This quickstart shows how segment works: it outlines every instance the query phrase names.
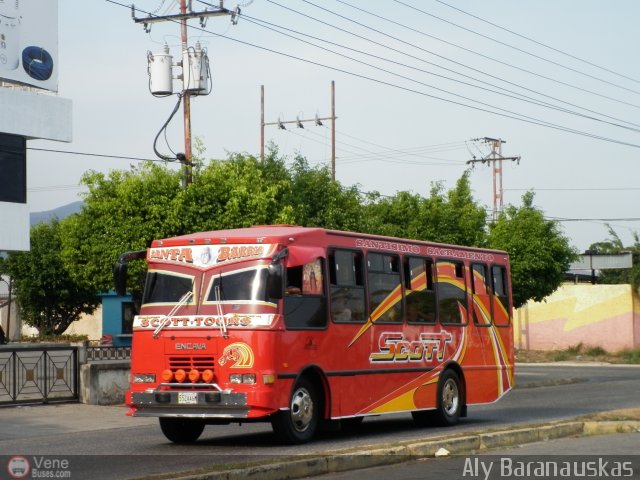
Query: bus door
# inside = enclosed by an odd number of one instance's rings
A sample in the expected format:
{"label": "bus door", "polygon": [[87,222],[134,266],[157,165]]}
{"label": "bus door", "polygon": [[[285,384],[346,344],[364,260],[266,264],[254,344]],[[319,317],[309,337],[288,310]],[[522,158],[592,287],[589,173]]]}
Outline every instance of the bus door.
{"label": "bus door", "polygon": [[491,349],[490,331],[493,323],[492,314],[492,300],[489,270],[487,264],[473,263],[471,266],[471,291],[472,295],[470,305],[471,315],[474,329],[479,340],[480,347],[483,353],[483,359],[482,364],[493,363]]}
{"label": "bus door", "polygon": [[469,322],[469,314],[468,310],[465,266],[463,262],[450,260],[436,260],[436,275],[437,281],[436,285],[438,318],[443,338],[441,344],[444,352],[438,352],[439,360],[444,361],[452,360],[460,364],[464,361],[466,363],[478,361],[476,357],[477,353],[473,347],[474,341],[469,336],[469,330],[467,326]]}
{"label": "bus door", "polygon": [[[388,253],[368,252],[366,259],[368,303],[369,307],[369,320],[372,325],[370,368],[377,371],[401,369],[406,373],[408,367],[416,365],[416,361],[413,357],[417,352],[413,352],[410,347],[412,339],[404,328],[403,295],[401,271],[401,261],[399,255]],[[404,375],[389,375],[382,381],[373,382],[370,388],[373,402],[383,398],[407,382],[406,376],[411,374],[404,373]]]}

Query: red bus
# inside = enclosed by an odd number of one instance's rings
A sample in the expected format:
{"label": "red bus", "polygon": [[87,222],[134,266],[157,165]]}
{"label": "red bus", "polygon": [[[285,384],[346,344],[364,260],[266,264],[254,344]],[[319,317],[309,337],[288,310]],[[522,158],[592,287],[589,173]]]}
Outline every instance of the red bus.
{"label": "red bus", "polygon": [[263,226],[199,233],[154,241],[148,251],[124,253],[114,268],[118,292],[123,293],[127,261],[145,257],[148,267],[140,312],[133,324],[131,385],[126,397],[130,415],[159,417],[161,430],[171,442],[195,442],[207,424],[269,420],[279,438],[288,443],[309,442],[324,421],[339,420],[344,425],[354,425],[367,416],[409,411],[417,423],[452,425],[467,413],[467,405],[494,402],[513,387],[514,369],[509,259],[505,252],[297,226]]}

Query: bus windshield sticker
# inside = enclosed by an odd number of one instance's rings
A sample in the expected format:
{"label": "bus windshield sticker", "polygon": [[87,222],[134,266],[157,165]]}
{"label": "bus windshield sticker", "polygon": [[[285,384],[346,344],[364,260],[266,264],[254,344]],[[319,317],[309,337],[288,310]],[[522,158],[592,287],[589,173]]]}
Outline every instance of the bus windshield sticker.
{"label": "bus windshield sticker", "polygon": [[[139,315],[134,318],[133,330],[143,330],[156,329],[162,325],[162,329],[184,329],[203,328],[220,329],[223,323],[222,317],[215,315],[187,315],[183,316],[145,315]],[[272,314],[224,314],[224,323],[227,328],[236,328],[269,327],[274,323],[276,315]]]}
{"label": "bus windshield sticker", "polygon": [[147,258],[150,261],[191,265],[200,268],[207,268],[212,266],[255,258],[255,259],[268,258],[272,255],[276,247],[276,244],[234,244],[232,245],[198,245],[186,247],[169,247],[149,248]]}

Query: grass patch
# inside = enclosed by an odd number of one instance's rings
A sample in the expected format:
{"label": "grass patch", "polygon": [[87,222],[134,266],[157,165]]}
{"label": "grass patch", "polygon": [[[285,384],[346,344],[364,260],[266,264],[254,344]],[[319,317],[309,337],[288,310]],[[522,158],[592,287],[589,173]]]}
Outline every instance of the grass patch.
{"label": "grass patch", "polygon": [[597,346],[598,347],[592,347],[585,350],[585,355],[592,357],[597,357],[609,355],[607,351],[601,347]]}
{"label": "grass patch", "polygon": [[640,364],[640,348],[637,349],[620,351],[618,354],[622,360],[621,364],[622,363],[631,364]]}

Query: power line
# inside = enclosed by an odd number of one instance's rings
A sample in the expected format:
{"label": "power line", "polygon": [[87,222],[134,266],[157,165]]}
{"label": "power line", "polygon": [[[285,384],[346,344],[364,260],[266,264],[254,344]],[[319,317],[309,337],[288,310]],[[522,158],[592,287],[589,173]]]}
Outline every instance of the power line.
{"label": "power line", "polygon": [[94,157],[98,157],[129,160],[141,161],[166,162],[158,159],[152,159],[136,157],[114,155],[85,152],[50,149],[30,147],[27,147],[27,150],[39,151],[53,153],[57,153],[75,155]]}
{"label": "power line", "polygon": [[[411,31],[454,47],[474,55],[523,72],[558,84],[603,98],[640,109],[640,106],[586,89],[542,74],[495,58],[478,51],[470,49],[455,43],[425,32],[391,20],[359,8],[342,0],[335,0],[350,7],[404,28]],[[492,78],[500,78],[487,73],[462,64],[459,64],[467,68],[482,73]],[[430,53],[453,63],[459,63],[445,57],[431,52]],[[575,106],[576,105],[557,99],[556,100]],[[556,98],[543,94],[539,94],[551,98]],[[524,87],[520,87],[526,90],[534,91]],[[503,80],[506,83],[512,84],[514,83]],[[587,112],[592,110],[585,109]]]}
{"label": "power line", "polygon": [[[568,87],[636,108],[640,108],[640,105],[634,104],[579,87],[571,83],[564,82],[518,66],[497,59],[430,34],[368,11],[350,4],[343,0],[335,0],[338,2],[361,12],[416,33],[439,41],[462,50],[503,65]],[[591,110],[580,106],[526,87],[464,64],[423,48],[411,43],[385,33],[380,32],[389,37],[405,44],[421,50],[455,64],[530,92],[608,118],[629,124],[639,126],[634,123]],[[371,28],[342,16],[341,17],[367,28]],[[451,71],[439,65],[427,62],[440,68]],[[340,16],[337,13],[326,10],[330,13]],[[412,57],[404,52],[399,52],[405,55]],[[461,75],[466,76],[458,72],[454,72]],[[494,86],[487,82],[482,82],[488,84]]]}
{"label": "power line", "polygon": [[556,66],[604,83],[621,89],[633,93],[640,95],[640,91],[637,91],[600,78],[573,68],[558,62],[551,60],[501,41],[450,21],[442,18],[413,6],[399,0],[392,0],[395,2],[404,6],[451,25],[484,38],[538,59],[547,62]]}
{"label": "power line", "polygon": [[[360,161],[364,161],[377,158],[390,160],[392,163],[402,163],[424,165],[450,165],[453,161],[449,163],[448,159],[433,157],[405,150],[391,149],[387,147],[380,147],[385,150],[381,152],[377,152],[342,141],[336,142],[367,152],[364,154],[356,154],[354,159],[348,159],[348,157],[340,157],[342,164],[347,163],[355,163]],[[444,161],[448,163],[413,162],[408,160],[400,160],[397,155],[408,156]],[[314,135],[321,136],[311,130],[306,133]],[[386,152],[392,152],[396,155],[390,155]],[[464,164],[464,162],[458,162],[458,166]],[[393,158],[398,160],[395,162],[391,161]]]}
{"label": "power line", "polygon": [[[231,37],[190,25],[189,28],[195,29],[213,35],[244,45],[249,46],[285,57],[344,74],[407,92],[442,101],[455,105],[473,109],[479,111],[496,115],[531,124],[537,125],[586,137],[640,149],[640,145],[569,128],[556,125],[540,120],[527,120],[524,115],[517,116],[501,113],[456,101],[399,85],[386,81],[336,67],[331,66],[312,60],[303,58],[298,56]],[[128,6],[113,0],[105,0],[105,1],[128,9]]]}
{"label": "power line", "polygon": [[640,217],[606,218],[571,218],[551,217],[547,218],[560,222],[607,222],[626,221],[631,222],[640,221]]}
{"label": "power line", "polygon": [[[502,92],[419,68],[400,62],[324,39],[256,18],[242,15],[248,22],[320,49],[375,69],[427,87],[485,105],[487,104],[434,86],[362,61],[311,42],[302,39],[267,26],[268,25],[304,36],[351,51],[400,66],[451,81],[523,102],[547,108],[640,133],[640,129],[634,128],[600,119],[551,104],[534,98],[450,69],[362,36],[314,18],[313,19],[323,24],[352,35],[411,58],[501,90]],[[640,125],[595,111],[527,88],[514,83],[499,79],[504,82],[532,92],[538,95],[552,99],[601,116],[639,127]],[[307,16],[300,12],[274,2],[270,2],[300,15]],[[481,73],[494,78],[498,78],[484,72],[477,70]],[[511,93],[512,95],[503,92]]]}
{"label": "power line", "polygon": [[604,191],[608,192],[613,191],[636,191],[640,190],[640,187],[601,187],[590,188],[586,187],[582,188],[535,188],[533,187],[528,189],[519,188],[505,189],[505,191],[546,191],[555,191],[559,192],[576,191],[583,191],[587,192]]}
{"label": "power line", "polygon": [[605,67],[603,67],[592,62],[556,48],[554,47],[499,25],[454,6],[447,3],[441,0],[434,0],[439,3],[464,14],[507,32],[541,46],[581,62],[625,79],[638,83],[640,83],[640,80],[631,77],[617,72]]}

